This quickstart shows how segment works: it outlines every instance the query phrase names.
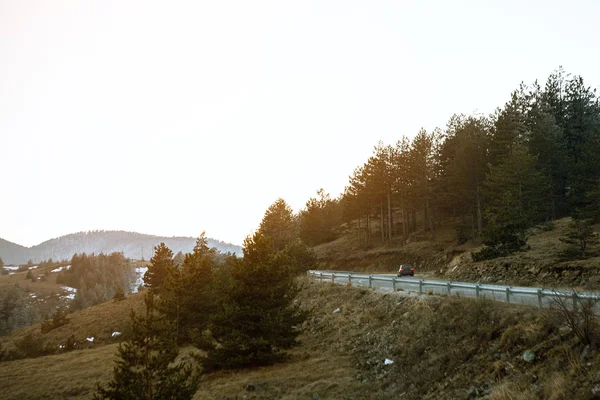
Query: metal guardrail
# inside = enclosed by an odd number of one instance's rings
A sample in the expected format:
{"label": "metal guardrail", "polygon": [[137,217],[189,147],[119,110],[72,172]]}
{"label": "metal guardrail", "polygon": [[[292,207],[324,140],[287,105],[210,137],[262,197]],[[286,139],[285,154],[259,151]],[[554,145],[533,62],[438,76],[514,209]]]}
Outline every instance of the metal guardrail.
{"label": "metal guardrail", "polygon": [[485,284],[477,284],[465,282],[456,282],[437,280],[430,280],[379,275],[344,272],[308,270],[307,277],[339,284],[349,284],[355,286],[375,287],[388,288],[395,292],[399,290],[413,291],[422,294],[443,294],[450,295],[454,294],[477,298],[487,298],[508,303],[534,305],[540,308],[552,305],[552,300],[558,298],[573,299],[573,306],[578,301],[587,299],[600,302],[600,293],[528,287],[519,287]]}

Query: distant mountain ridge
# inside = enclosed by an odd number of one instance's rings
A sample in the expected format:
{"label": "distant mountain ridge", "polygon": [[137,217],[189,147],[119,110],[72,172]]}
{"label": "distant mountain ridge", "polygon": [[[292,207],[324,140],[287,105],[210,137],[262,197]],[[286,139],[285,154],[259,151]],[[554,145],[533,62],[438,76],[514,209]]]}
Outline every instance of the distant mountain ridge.
{"label": "distant mountain ridge", "polygon": [[[191,252],[196,242],[196,238],[190,237],[167,237],[143,234],[135,232],[119,231],[89,231],[75,233],[48,240],[35,246],[25,247],[0,238],[0,256],[5,264],[24,264],[31,260],[35,263],[51,258],[55,260],[70,260],[73,254],[88,253],[102,253],[123,252],[126,257],[136,259],[144,258],[149,261],[153,254],[153,247],[163,242],[176,254],[180,251],[187,253]],[[229,252],[241,255],[242,247],[214,239],[208,237],[208,246],[217,248],[220,252]]]}

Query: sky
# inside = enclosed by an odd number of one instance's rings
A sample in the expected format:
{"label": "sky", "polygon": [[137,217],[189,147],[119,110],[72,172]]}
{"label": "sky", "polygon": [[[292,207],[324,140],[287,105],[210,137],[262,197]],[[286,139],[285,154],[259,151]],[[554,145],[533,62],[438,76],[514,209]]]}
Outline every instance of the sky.
{"label": "sky", "polygon": [[490,113],[507,101],[520,82],[544,81],[550,73],[561,65],[570,73],[581,75],[592,88],[599,85],[600,57],[597,49],[599,1],[396,1],[306,0],[240,1],[58,0],[46,1],[0,0],[0,238],[28,246],[79,230],[114,229],[169,236],[198,236],[203,230],[210,237],[238,244],[257,228],[268,206],[281,196],[297,211],[322,187],[334,197],[341,193],[354,169],[367,160],[377,142],[394,143],[403,136],[413,137],[421,128],[443,127],[453,113]]}

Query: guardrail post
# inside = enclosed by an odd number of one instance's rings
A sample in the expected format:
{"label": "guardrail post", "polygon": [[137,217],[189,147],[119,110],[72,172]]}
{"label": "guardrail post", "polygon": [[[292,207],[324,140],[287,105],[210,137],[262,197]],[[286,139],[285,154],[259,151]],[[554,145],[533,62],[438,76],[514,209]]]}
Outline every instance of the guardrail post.
{"label": "guardrail post", "polygon": [[543,294],[542,293],[542,289],[538,289],[537,291],[538,301],[538,308],[542,308],[542,298]]}
{"label": "guardrail post", "polygon": [[506,302],[507,304],[510,303],[510,288],[508,287],[506,287]]}
{"label": "guardrail post", "polygon": [[307,273],[307,278],[310,278],[310,270],[307,270],[306,275]]}
{"label": "guardrail post", "polygon": [[480,295],[480,288],[479,284],[476,284],[475,286],[476,298],[478,299]]}
{"label": "guardrail post", "polygon": [[573,310],[576,311],[577,309],[577,297],[578,297],[576,292],[574,290],[572,298],[573,302]]}
{"label": "guardrail post", "polygon": [[421,280],[423,279],[419,280],[419,293],[422,294],[423,292],[423,280]]}
{"label": "guardrail post", "polygon": [[451,293],[451,282],[448,282],[447,285],[448,295],[452,294]]}
{"label": "guardrail post", "polygon": [[369,275],[369,288],[373,287],[372,286],[372,275]]}
{"label": "guardrail post", "polygon": [[320,274],[320,282],[324,281],[323,280],[323,273],[322,272],[318,273]]}
{"label": "guardrail post", "polygon": [[393,286],[393,291],[396,292],[397,290],[396,283],[396,279],[394,276],[392,280]]}
{"label": "guardrail post", "polygon": [[335,283],[335,273],[332,273],[331,275],[331,279],[332,283]]}
{"label": "guardrail post", "polygon": [[351,287],[352,285],[352,274],[350,274],[352,273],[348,274],[348,280]]}

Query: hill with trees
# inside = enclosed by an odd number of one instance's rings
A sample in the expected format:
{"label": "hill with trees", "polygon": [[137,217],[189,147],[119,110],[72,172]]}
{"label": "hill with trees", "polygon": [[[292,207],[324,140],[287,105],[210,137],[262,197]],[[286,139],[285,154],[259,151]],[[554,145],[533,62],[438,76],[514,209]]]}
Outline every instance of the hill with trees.
{"label": "hill with trees", "polygon": [[[367,250],[382,246],[389,248],[403,246],[416,241],[430,240],[435,245],[437,235],[447,236],[448,225],[455,231],[455,244],[459,246],[468,242],[476,247],[484,245],[472,253],[473,261],[484,261],[528,251],[528,237],[537,225],[552,230],[552,221],[567,217],[571,221],[563,241],[571,246],[562,253],[562,259],[583,259],[597,255],[598,236],[593,227],[600,219],[600,101],[596,90],[586,85],[581,76],[571,75],[560,68],[550,75],[545,84],[520,85],[511,95],[507,102],[490,115],[475,114],[471,115],[458,114],[451,116],[445,128],[428,132],[422,128],[412,139],[404,136],[394,144],[379,143],[368,160],[353,172],[343,193],[335,200],[322,191],[308,201],[298,217],[302,240],[314,246],[330,242],[343,235],[355,234],[354,250]],[[450,260],[440,259],[441,264]]]}
{"label": "hill with trees", "polygon": [[[195,238],[189,237],[164,237],[124,231],[100,231],[81,232],[58,237],[29,248],[0,239],[0,255],[6,264],[24,264],[31,260],[36,263],[47,259],[60,260],[69,260],[75,254],[87,253],[85,254],[100,253],[109,254],[115,252],[123,252],[125,257],[133,259],[151,259],[154,247],[163,241],[175,254],[179,252],[186,253],[191,252],[195,244]],[[241,254],[241,247],[214,239],[208,238],[208,245],[215,248],[219,251],[225,253]]]}

